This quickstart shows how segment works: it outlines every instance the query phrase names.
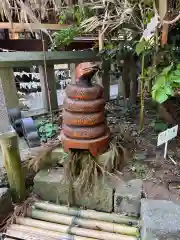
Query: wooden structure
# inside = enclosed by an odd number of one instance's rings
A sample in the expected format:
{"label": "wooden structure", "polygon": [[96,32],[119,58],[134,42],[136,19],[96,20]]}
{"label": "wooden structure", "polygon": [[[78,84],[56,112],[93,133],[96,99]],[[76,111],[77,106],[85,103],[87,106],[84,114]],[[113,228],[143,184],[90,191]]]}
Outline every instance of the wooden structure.
{"label": "wooden structure", "polygon": [[[48,94],[47,84],[50,92],[50,98],[52,109],[54,110],[58,108],[57,100],[55,79],[54,72],[54,64],[73,63],[77,63],[89,61],[100,61],[100,59],[95,52],[89,50],[87,51],[77,51],[67,52],[69,51],[59,52],[11,52],[3,53],[5,52],[0,53],[0,77],[3,71],[3,79],[6,102],[8,103],[8,107],[17,107],[17,96],[15,92],[15,85],[12,72],[13,67],[20,67],[31,66],[34,64],[41,66],[41,76],[45,76],[41,80],[42,93],[44,100],[46,110],[50,109],[49,108],[48,98]],[[107,101],[109,98],[109,85],[108,74],[106,73],[103,76],[103,84],[105,88],[105,95]],[[14,93],[11,92],[11,96],[9,94],[14,87]],[[44,65],[46,62],[47,69],[44,69]],[[47,77],[47,82],[45,81],[45,77]]]}

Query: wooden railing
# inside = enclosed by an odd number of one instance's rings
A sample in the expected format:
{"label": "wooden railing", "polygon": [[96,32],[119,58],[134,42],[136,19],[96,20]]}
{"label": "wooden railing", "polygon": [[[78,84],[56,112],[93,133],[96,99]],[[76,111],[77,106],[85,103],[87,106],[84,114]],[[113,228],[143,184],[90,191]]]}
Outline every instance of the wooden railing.
{"label": "wooden railing", "polygon": [[[18,107],[18,99],[15,85],[14,81],[13,68],[16,67],[23,67],[35,65],[39,65],[40,79],[44,108],[48,110],[51,103],[52,110],[58,109],[58,104],[56,90],[56,84],[54,72],[54,64],[74,63],[78,63],[88,61],[100,61],[100,59],[95,52],[89,50],[84,51],[74,51],[66,52],[68,51],[54,52],[0,52],[0,77],[3,87],[4,94],[8,108]],[[107,72],[106,74],[102,74],[106,77],[103,77],[107,79]],[[105,82],[109,81],[104,80]]]}

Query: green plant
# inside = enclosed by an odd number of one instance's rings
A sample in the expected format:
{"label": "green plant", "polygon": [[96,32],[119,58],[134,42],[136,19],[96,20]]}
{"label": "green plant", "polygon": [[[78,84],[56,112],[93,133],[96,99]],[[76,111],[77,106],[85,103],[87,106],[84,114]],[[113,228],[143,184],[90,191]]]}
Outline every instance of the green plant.
{"label": "green plant", "polygon": [[166,67],[156,76],[154,86],[153,84],[152,93],[152,98],[156,101],[161,104],[165,102],[170,96],[174,96],[176,88],[180,87],[180,64],[174,65],[176,64],[172,63],[167,67]]}
{"label": "green plant", "polygon": [[59,23],[62,24],[72,24],[78,26],[80,26],[81,22],[88,18],[93,16],[94,14],[94,10],[91,8],[84,6],[72,6],[67,8],[62,11],[61,12],[59,16]]}
{"label": "green plant", "polygon": [[67,46],[72,42],[74,38],[80,35],[82,35],[83,31],[80,27],[81,22],[85,20],[87,18],[92,16],[93,12],[94,11],[90,8],[86,7],[73,6],[63,10],[59,16],[59,24],[69,24],[70,26],[66,28],[64,28],[58,31],[53,34],[53,38],[52,49],[53,49],[59,46]]}
{"label": "green plant", "polygon": [[141,74],[139,78],[140,80],[140,130],[144,129],[143,128],[144,110],[144,87],[146,78],[145,63],[145,58],[150,52],[151,54],[152,46],[154,45],[149,44],[151,40],[152,39],[147,40],[143,39],[136,44],[136,54],[141,57]]}
{"label": "green plant", "polygon": [[47,120],[42,120],[37,123],[37,128],[42,142],[46,142],[50,139],[51,139],[56,136],[56,135],[58,131],[58,125],[56,124],[51,123]]}
{"label": "green plant", "polygon": [[80,28],[76,26],[70,26],[72,27],[62,29],[58,31],[53,34],[53,46],[52,44],[53,48],[54,48],[58,46],[68,46],[73,40],[73,39],[81,33]]}

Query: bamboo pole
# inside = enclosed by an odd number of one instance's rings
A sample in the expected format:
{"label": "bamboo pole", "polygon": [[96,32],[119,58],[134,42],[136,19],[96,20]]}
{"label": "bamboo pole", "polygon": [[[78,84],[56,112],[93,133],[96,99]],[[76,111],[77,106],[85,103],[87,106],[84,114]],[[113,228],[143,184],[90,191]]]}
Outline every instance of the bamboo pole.
{"label": "bamboo pole", "polygon": [[[60,232],[62,232],[74,235],[93,238],[104,240],[134,240],[137,238],[133,236],[129,236],[121,234],[116,233],[112,233],[101,231],[94,230],[85,228],[81,228],[67,225],[56,224],[56,227],[54,225],[54,229],[55,228],[59,229]],[[46,221],[50,221],[52,225],[53,224],[60,222],[50,214],[47,219],[47,215],[43,213],[38,219],[39,221],[39,219],[43,220],[39,222],[39,223],[44,229],[48,229],[53,226],[51,225],[50,227],[49,222],[44,222]],[[29,219],[30,223],[29,224],[38,224],[36,221],[36,223],[34,222],[32,223],[33,219]],[[25,220],[21,222],[22,225]],[[26,220],[26,224],[27,224],[27,218]]]}
{"label": "bamboo pole", "polygon": [[25,182],[21,166],[21,162],[19,150],[18,143],[17,135],[15,133],[14,135],[6,137],[0,139],[0,143],[3,157],[8,179],[13,200],[14,202],[22,201],[25,199],[26,195]]}
{"label": "bamboo pole", "polygon": [[32,232],[28,231],[30,232],[26,232],[21,230],[7,229],[6,233],[9,237],[13,237],[9,239],[27,240],[55,240],[59,238],[50,237],[44,236],[45,235],[40,235],[36,233]]}
{"label": "bamboo pole", "polygon": [[[68,234],[64,234],[56,231],[52,231],[50,230],[37,228],[37,227],[19,225],[15,224],[13,224],[7,229],[7,233],[9,236],[13,236],[21,238],[30,240],[32,236],[37,237],[37,239],[48,240],[52,239],[63,240],[68,238],[69,236],[69,239],[78,240],[95,240],[95,239],[78,236],[73,236]],[[16,235],[19,233],[19,236]]]}
{"label": "bamboo pole", "polygon": [[5,240],[14,240],[14,238],[8,238],[10,237],[3,239]]}
{"label": "bamboo pole", "polygon": [[84,219],[77,217],[69,216],[56,213],[53,213],[35,209],[32,209],[28,211],[28,216],[36,219],[49,221],[50,222],[58,223],[66,225],[77,225],[81,227],[90,229],[108,231],[106,232],[118,233],[133,236],[138,236],[139,234],[139,230],[137,229],[139,228],[122,225],[121,225],[114,223],[105,222],[101,221]]}
{"label": "bamboo pole", "polygon": [[5,240],[14,240],[14,238],[7,237],[5,238],[3,239]]}
{"label": "bamboo pole", "polygon": [[128,217],[122,214],[120,215],[113,213],[109,214],[109,213],[98,212],[93,210],[86,210],[71,208],[64,206],[53,204],[45,202],[35,202],[34,205],[37,209],[39,209],[52,212],[68,215],[74,216],[78,216],[80,218],[86,218],[88,219],[97,220],[109,222],[123,224],[138,225],[138,221],[137,219]]}
{"label": "bamboo pole", "polygon": [[14,240],[14,238],[8,238],[10,237],[3,239],[5,240]]}

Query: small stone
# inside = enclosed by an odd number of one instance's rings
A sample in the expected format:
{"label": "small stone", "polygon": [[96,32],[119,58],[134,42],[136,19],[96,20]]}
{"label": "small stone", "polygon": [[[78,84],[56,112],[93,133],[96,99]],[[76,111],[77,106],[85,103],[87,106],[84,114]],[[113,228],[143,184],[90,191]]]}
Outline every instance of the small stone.
{"label": "small stone", "polygon": [[139,134],[135,131],[132,131],[131,136],[135,137],[136,136]]}
{"label": "small stone", "polygon": [[136,138],[136,141],[137,145],[141,144],[142,140],[138,138],[137,140]]}
{"label": "small stone", "polygon": [[10,192],[8,188],[0,188],[0,222],[13,210],[13,206],[12,204]]}
{"label": "small stone", "polygon": [[134,160],[141,161],[145,160],[147,156],[146,152],[142,153],[135,153],[134,156]]}
{"label": "small stone", "polygon": [[52,162],[55,163],[63,164],[64,162],[64,157],[66,153],[64,152],[63,148],[59,147],[57,148],[52,151],[50,161],[52,165]]}
{"label": "small stone", "polygon": [[137,179],[122,183],[118,186],[116,186],[114,198],[114,211],[117,213],[124,213],[130,216],[139,216],[140,212],[140,203],[142,195],[142,188],[143,184],[141,179]]}
{"label": "small stone", "polygon": [[172,201],[162,200],[142,199],[141,202],[141,217],[142,221],[141,232],[141,239],[150,240],[179,240],[180,238],[180,205],[177,203],[173,203]]}

